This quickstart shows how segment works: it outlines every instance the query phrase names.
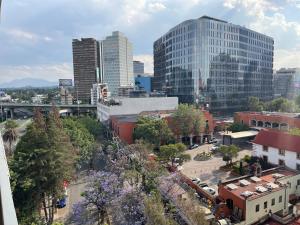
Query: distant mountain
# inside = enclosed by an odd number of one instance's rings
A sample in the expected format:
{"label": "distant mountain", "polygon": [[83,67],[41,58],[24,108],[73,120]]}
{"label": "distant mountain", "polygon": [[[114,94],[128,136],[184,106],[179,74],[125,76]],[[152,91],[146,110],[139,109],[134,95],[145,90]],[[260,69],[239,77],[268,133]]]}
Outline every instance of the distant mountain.
{"label": "distant mountain", "polygon": [[18,79],[8,82],[0,84],[0,88],[15,88],[32,87],[45,87],[58,86],[58,82],[53,82],[41,79],[29,78],[24,78],[22,79]]}

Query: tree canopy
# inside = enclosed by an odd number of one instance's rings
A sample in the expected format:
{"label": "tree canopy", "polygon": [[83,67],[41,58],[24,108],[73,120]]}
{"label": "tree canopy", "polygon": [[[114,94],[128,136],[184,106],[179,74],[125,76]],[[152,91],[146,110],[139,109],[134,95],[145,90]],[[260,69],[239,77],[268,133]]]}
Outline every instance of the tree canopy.
{"label": "tree canopy", "polygon": [[149,143],[153,144],[157,149],[160,145],[165,144],[171,143],[174,141],[174,137],[172,132],[168,126],[167,121],[163,119],[157,118],[153,118],[145,116],[139,118],[136,127],[134,131],[133,136],[135,140],[142,139]]}
{"label": "tree canopy", "polygon": [[177,109],[173,116],[174,124],[174,129],[178,135],[187,136],[192,135],[190,134],[199,135],[200,133],[202,128],[204,128],[205,123],[203,113],[198,109],[197,109],[192,105],[184,104],[180,104]]}
{"label": "tree canopy", "polygon": [[178,144],[173,144],[165,145],[161,146],[158,154],[160,159],[161,160],[167,162],[171,162],[173,166],[176,158],[178,158],[178,161],[181,163],[185,161],[187,161],[191,159],[190,155],[186,154],[184,154],[185,149],[186,151],[186,147],[185,145],[181,143],[176,143]]}
{"label": "tree canopy", "polygon": [[226,129],[233,132],[238,132],[245,131],[249,130],[249,126],[247,124],[239,123],[234,123],[232,124]]}
{"label": "tree canopy", "polygon": [[223,157],[223,161],[227,162],[225,163],[227,164],[232,163],[233,158],[236,158],[238,156],[239,148],[235,145],[225,146],[227,145],[222,145],[219,150],[221,153]]}

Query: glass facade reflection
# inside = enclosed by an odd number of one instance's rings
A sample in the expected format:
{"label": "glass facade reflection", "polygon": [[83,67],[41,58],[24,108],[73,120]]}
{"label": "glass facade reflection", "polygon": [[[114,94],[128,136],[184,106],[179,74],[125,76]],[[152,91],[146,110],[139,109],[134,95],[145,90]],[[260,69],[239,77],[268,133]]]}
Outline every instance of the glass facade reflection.
{"label": "glass facade reflection", "polygon": [[263,100],[267,100],[271,99],[273,94],[272,89],[273,58],[274,42],[273,38],[267,36],[243,27],[210,17],[204,16],[197,19],[185,21],[170,30],[164,35],[154,42],[154,71],[153,90],[166,92],[170,96],[178,96],[181,102],[191,103],[199,101],[201,104],[210,103],[211,110],[216,111],[221,111],[225,110],[234,111],[242,109],[246,102],[249,96],[256,96]]}

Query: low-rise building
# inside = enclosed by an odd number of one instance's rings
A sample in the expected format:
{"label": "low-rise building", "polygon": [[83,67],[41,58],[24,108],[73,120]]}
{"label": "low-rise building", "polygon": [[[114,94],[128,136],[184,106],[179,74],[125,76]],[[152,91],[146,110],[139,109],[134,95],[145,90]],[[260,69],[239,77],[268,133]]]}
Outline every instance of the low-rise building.
{"label": "low-rise building", "polygon": [[91,91],[91,104],[93,105],[97,105],[98,102],[102,101],[102,102],[107,100],[110,95],[110,93],[108,91],[108,87],[106,83],[95,83],[97,84],[93,84]]}
{"label": "low-rise building", "polygon": [[267,162],[276,165],[284,165],[292,169],[299,170],[300,172],[300,136],[288,134],[288,133],[271,130],[261,130],[257,135],[253,142],[253,150],[252,155],[262,158]]}
{"label": "low-rise building", "polygon": [[234,122],[247,124],[248,126],[253,127],[264,128],[268,128],[280,130],[288,130],[292,128],[300,128],[300,114],[296,113],[292,113],[270,112],[236,112],[234,118]]}
{"label": "low-rise building", "polygon": [[196,135],[197,134],[192,134],[187,137],[180,136],[177,131],[174,125],[173,114],[176,110],[158,110],[154,111],[145,111],[138,114],[123,115],[119,115],[111,116],[111,123],[110,125],[113,133],[119,137],[122,141],[128,144],[132,144],[134,140],[133,139],[133,135],[135,127],[139,117],[144,116],[148,116],[154,118],[166,119],[168,125],[178,140],[191,145],[196,143],[200,144],[212,136],[214,128],[214,123],[212,115],[207,111],[202,111],[204,118],[205,122],[205,126],[201,126],[200,134]]}
{"label": "low-rise building", "polygon": [[218,198],[220,202],[215,215],[220,218],[231,218],[233,224],[243,225],[258,224],[265,224],[264,221],[271,217],[272,219],[284,224],[295,219],[293,212],[295,208],[293,204],[300,196],[300,173],[297,171],[281,167],[282,168],[275,168],[260,172],[259,171],[254,175],[245,176],[230,180],[219,184],[218,193]]}
{"label": "low-rise building", "polygon": [[60,103],[63,105],[72,105],[73,103],[73,97],[69,88],[64,87],[60,87]]}
{"label": "low-rise building", "polygon": [[111,100],[107,102],[97,102],[97,117],[101,122],[109,124],[109,120],[111,116],[123,115],[127,115],[138,114],[144,111],[148,111],[171,110],[175,110],[178,106],[178,97],[148,97],[146,98],[116,98]]}
{"label": "low-rise building", "polygon": [[274,75],[274,97],[282,97],[290,99],[294,99],[296,97],[300,94],[300,68],[280,68]]}

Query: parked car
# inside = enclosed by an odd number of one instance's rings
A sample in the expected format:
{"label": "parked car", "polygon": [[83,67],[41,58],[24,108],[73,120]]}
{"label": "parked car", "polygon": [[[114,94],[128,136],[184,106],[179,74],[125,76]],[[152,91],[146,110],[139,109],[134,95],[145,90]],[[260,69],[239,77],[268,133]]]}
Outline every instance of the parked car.
{"label": "parked car", "polygon": [[62,198],[57,200],[56,207],[59,208],[64,208],[66,205],[66,197],[64,197]]}
{"label": "parked car", "polygon": [[216,138],[212,138],[212,139],[208,141],[209,144],[218,143],[218,140]]}
{"label": "parked car", "polygon": [[212,188],[208,187],[203,187],[203,191],[204,190],[211,194],[211,195],[215,195],[216,191]]}
{"label": "parked car", "polygon": [[194,149],[200,146],[198,144],[194,144],[195,145],[192,145],[188,148],[191,150],[192,149]]}
{"label": "parked car", "polygon": [[211,151],[217,151],[219,148],[219,146],[214,145],[213,147],[212,145]]}
{"label": "parked car", "polygon": [[196,183],[201,182],[200,178],[194,178],[192,179],[193,183]]}
{"label": "parked car", "polygon": [[208,184],[203,182],[204,183],[199,182],[201,183],[198,183],[198,186],[202,188],[208,187]]}

